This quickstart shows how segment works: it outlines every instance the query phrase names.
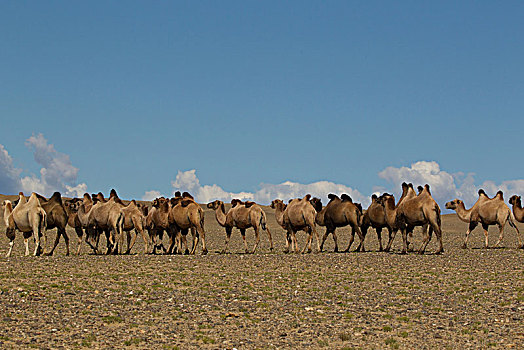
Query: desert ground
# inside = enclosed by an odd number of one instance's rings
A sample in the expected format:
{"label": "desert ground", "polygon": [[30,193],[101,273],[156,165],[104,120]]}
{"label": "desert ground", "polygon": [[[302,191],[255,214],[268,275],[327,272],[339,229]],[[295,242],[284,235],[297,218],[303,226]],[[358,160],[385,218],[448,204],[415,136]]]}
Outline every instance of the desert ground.
{"label": "desert ground", "polygon": [[[276,249],[271,253],[265,233],[255,255],[245,255],[239,231],[235,229],[227,254],[217,254],[224,246],[224,229],[218,225],[211,210],[205,208],[205,225],[209,254],[190,256],[144,255],[141,236],[130,256],[95,256],[84,242],[81,256],[66,256],[63,239],[53,257],[24,257],[23,236],[17,236],[12,258],[5,258],[8,246],[4,224],[0,223],[0,348],[70,349],[75,348],[228,349],[315,348],[337,349],[472,348],[524,348],[524,250],[518,250],[515,231],[506,227],[503,249],[483,249],[483,233],[478,227],[471,235],[468,250],[460,249],[466,224],[458,220],[455,214],[444,215],[442,221],[445,254],[433,255],[436,248],[434,237],[425,255],[400,255],[401,238],[398,234],[391,253],[378,252],[377,236],[372,228],[368,233],[365,253],[333,253],[333,241],[329,237],[323,254],[284,254],[284,232],[276,223],[272,209],[265,207]],[[348,228],[337,230],[341,248],[345,249],[349,238]],[[68,228],[72,252],[76,252],[76,233]],[[493,226],[490,230],[490,244],[494,245],[499,231]],[[417,230],[414,237],[416,248],[420,245],[422,234]],[[254,233],[248,229],[249,246],[253,245]],[[300,248],[305,244],[305,233],[299,233]],[[48,248],[57,233],[49,232]],[[524,224],[519,224],[519,229],[524,232]]]}

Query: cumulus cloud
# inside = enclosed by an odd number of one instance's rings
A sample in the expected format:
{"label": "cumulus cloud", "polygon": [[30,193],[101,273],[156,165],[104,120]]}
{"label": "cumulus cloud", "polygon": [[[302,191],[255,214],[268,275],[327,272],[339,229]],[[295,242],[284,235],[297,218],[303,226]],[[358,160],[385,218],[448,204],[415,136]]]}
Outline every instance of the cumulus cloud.
{"label": "cumulus cloud", "polygon": [[69,156],[56,150],[52,144],[49,144],[42,134],[32,136],[26,140],[26,146],[33,151],[34,158],[37,163],[42,166],[39,176],[33,174],[20,178],[22,170],[14,167],[11,158],[5,149],[3,145],[0,145],[0,190],[5,193],[16,193],[21,190],[26,193],[35,192],[39,193],[45,196],[50,196],[54,191],[58,191],[67,196],[74,196],[79,197],[88,190],[85,183],[78,184],[77,180],[78,168],[73,166]]}
{"label": "cumulus cloud", "polygon": [[142,200],[147,201],[151,201],[156,198],[163,196],[159,191],[155,190],[150,190],[152,191],[146,191],[144,195],[142,196]]}

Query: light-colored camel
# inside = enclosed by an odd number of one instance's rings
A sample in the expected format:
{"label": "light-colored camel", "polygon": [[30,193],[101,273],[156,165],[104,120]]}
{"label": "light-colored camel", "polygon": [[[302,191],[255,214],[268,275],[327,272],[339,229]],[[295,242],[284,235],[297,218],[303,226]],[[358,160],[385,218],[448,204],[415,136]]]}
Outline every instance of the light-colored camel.
{"label": "light-colored camel", "polygon": [[[412,233],[415,226],[422,226],[425,234],[425,238],[418,253],[423,254],[431,238],[432,232],[434,231],[438,241],[439,247],[436,253],[439,254],[443,252],[441,224],[440,209],[438,205],[431,196],[429,185],[426,184],[419,195],[411,196],[406,196],[396,207],[394,203],[394,197],[388,194],[384,194],[379,201],[385,208],[386,220],[388,221],[388,225],[392,226],[395,230],[401,230],[403,241],[402,255],[406,253],[408,246],[408,234]],[[386,252],[390,249],[392,239],[386,248]],[[429,225],[429,229],[425,229],[425,225]]]}
{"label": "light-colored camel", "polygon": [[465,236],[464,242],[462,248],[466,249],[468,240],[470,234],[477,226],[480,223],[484,231],[485,239],[485,248],[489,248],[488,235],[488,229],[490,225],[497,225],[499,228],[499,238],[495,246],[499,246],[503,238],[504,227],[507,221],[517,232],[517,236],[520,248],[522,244],[519,231],[512,219],[511,211],[508,206],[504,203],[502,191],[498,191],[494,198],[489,198],[482,189],[478,191],[479,197],[476,203],[469,210],[465,208],[463,201],[459,199],[455,199],[445,204],[447,209],[455,210],[459,219],[469,224]]}
{"label": "light-colored camel", "polygon": [[391,238],[392,232],[391,228],[387,223],[385,214],[383,206],[378,203],[378,195],[373,194],[371,198],[371,203],[367,210],[365,210],[362,217],[361,226],[362,235],[365,239],[369,227],[372,227],[376,231],[379,244],[379,251],[383,251],[382,239],[381,235],[383,227],[387,229],[389,233],[389,238]]}
{"label": "light-colored camel", "polygon": [[58,192],[54,192],[51,198],[48,200],[44,197],[38,194],[36,194],[39,201],[42,207],[45,211],[47,215],[47,225],[46,229],[49,230],[55,228],[57,229],[56,239],[52,248],[46,255],[52,255],[58,244],[61,236],[63,236],[65,241],[66,247],[66,256],[68,256],[70,252],[69,249],[69,238],[66,232],[66,228],[68,221],[68,214],[62,200],[61,194]]}
{"label": "light-colored camel", "polygon": [[188,192],[184,192],[180,197],[175,194],[175,198],[171,199],[171,208],[169,209],[168,220],[170,227],[170,246],[167,253],[172,253],[176,243],[178,252],[182,252],[182,245],[183,243],[188,251],[186,237],[189,230],[192,230],[193,240],[193,245],[190,254],[195,254],[200,238],[202,242],[202,254],[204,255],[208,253],[205,240],[204,217],[204,211]]}
{"label": "light-colored camel", "polygon": [[151,253],[156,254],[157,250],[161,250],[165,253],[167,250],[162,243],[164,231],[169,234],[170,227],[169,222],[169,214],[170,204],[168,200],[164,197],[160,197],[153,200],[151,209],[148,214],[146,218],[146,227],[149,233],[150,238],[152,242],[153,248]]}
{"label": "light-colored camel", "polygon": [[[85,212],[85,206],[81,206],[78,212],[78,215],[81,222],[86,222],[87,227],[95,227],[97,234],[97,242],[101,232],[106,232],[106,236],[108,236],[108,247],[107,254],[112,253],[117,255],[122,248],[123,242],[123,235],[122,231],[124,216],[121,210],[121,205],[115,201],[114,197],[105,202],[100,201],[93,205],[89,212]],[[84,198],[89,195],[85,193]]]}
{"label": "light-colored camel", "polygon": [[311,252],[311,246],[313,239],[313,233],[317,239],[317,247],[320,253],[320,239],[316,227],[316,214],[322,210],[322,205],[319,199],[311,199],[311,195],[308,194],[303,198],[292,199],[287,206],[280,200],[274,200],[271,204],[271,208],[275,209],[275,215],[279,223],[286,231],[286,247],[285,252],[294,251],[298,253],[298,246],[296,236],[296,232],[303,230],[308,233],[308,239],[302,253],[306,251]]}
{"label": "light-colored camel", "polygon": [[335,232],[336,228],[351,225],[352,231],[348,247],[345,251],[348,252],[354,240],[355,232],[357,233],[361,241],[359,247],[364,251],[363,243],[364,238],[361,232],[360,227],[361,210],[354,204],[350,196],[346,194],[342,194],[340,198],[334,194],[329,194],[328,197],[331,201],[321,211],[316,214],[316,223],[319,224],[320,222],[326,227],[326,231],[322,239],[320,246],[320,251],[322,251],[325,241],[331,232],[335,244],[334,251],[338,253],[338,246],[337,237]]}
{"label": "light-colored camel", "polygon": [[[110,192],[110,198],[114,199],[114,201],[120,205],[124,218],[122,229],[126,234],[127,238],[127,249],[124,254],[129,254],[134,245],[136,241],[137,236],[140,234],[144,242],[144,250],[146,254],[149,252],[149,240],[146,234],[144,229],[146,218],[141,211],[137,205],[136,201],[132,200],[128,205],[125,205],[120,199],[113,188]],[[131,237],[131,231],[134,230],[135,234]]]}
{"label": "light-colored camel", "polygon": [[523,223],[524,221],[524,208],[522,208],[521,200],[521,196],[514,195],[510,198],[509,202],[512,206],[514,216],[517,221]]}
{"label": "light-colored camel", "polygon": [[[232,199],[232,207],[226,214],[224,203],[218,200],[207,204],[207,207],[213,209],[215,212],[215,216],[218,223],[226,229],[226,237],[225,246],[221,253],[226,253],[233,228],[235,227],[239,229],[241,233],[246,253],[255,253],[255,252],[260,240],[260,231],[263,230],[267,232],[268,237],[270,244],[270,250],[273,250],[273,243],[271,233],[268,227],[266,215],[262,209],[258,204],[249,201],[245,203],[236,199]],[[251,227],[255,230],[255,243],[253,248],[250,252],[247,245],[245,234],[246,230]]]}
{"label": "light-colored camel", "polygon": [[[28,239],[33,235],[35,240],[35,246],[34,255],[36,256],[45,251],[46,241],[46,236],[45,234],[47,222],[47,215],[45,211],[41,206],[36,194],[32,193],[28,201],[20,191],[18,205],[13,209],[12,202],[7,200],[3,202],[4,210],[4,222],[6,226],[6,235],[9,240],[9,249],[6,256],[10,257],[12,251],[17,230],[21,231],[24,237],[25,251],[25,256],[29,255]],[[40,238],[43,234],[44,241],[42,248]]]}

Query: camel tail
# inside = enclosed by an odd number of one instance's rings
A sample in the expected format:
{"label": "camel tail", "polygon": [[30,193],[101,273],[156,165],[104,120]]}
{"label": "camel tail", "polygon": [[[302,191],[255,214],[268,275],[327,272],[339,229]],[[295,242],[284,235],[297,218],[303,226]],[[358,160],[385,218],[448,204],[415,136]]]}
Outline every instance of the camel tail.
{"label": "camel tail", "polygon": [[200,223],[201,229],[204,230],[204,218],[205,218],[203,210],[200,208],[199,207]]}
{"label": "camel tail", "polygon": [[260,220],[260,224],[263,230],[267,230],[266,221],[266,217],[264,212],[262,210],[262,214]]}
{"label": "camel tail", "polygon": [[47,216],[44,210],[42,209],[39,213],[40,220],[39,226],[39,230],[38,234],[39,236],[43,234],[46,229],[47,225]]}
{"label": "camel tail", "polygon": [[518,230],[515,223],[515,221],[516,221],[513,213],[510,209],[509,215],[507,220],[511,227],[512,227],[517,230]]}
{"label": "camel tail", "polygon": [[440,209],[437,205],[435,208],[435,210],[437,217],[437,223],[440,229],[441,227],[441,214]]}

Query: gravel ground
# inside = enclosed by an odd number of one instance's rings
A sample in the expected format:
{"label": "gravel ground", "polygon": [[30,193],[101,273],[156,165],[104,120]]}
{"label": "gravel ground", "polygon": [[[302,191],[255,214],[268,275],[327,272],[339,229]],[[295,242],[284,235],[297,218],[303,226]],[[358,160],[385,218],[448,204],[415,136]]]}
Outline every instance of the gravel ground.
{"label": "gravel ground", "polygon": [[[392,253],[377,253],[378,244],[375,232],[371,229],[366,240],[367,253],[331,253],[333,246],[331,238],[326,246],[328,252],[307,255],[283,254],[284,234],[275,221],[273,211],[265,207],[275,243],[275,251],[270,253],[267,236],[261,235],[261,245],[255,255],[242,254],[243,246],[239,231],[234,231],[228,255],[216,254],[224,245],[224,230],[217,224],[213,213],[206,209],[206,225],[209,256],[145,256],[140,236],[131,256],[93,256],[84,243],[82,255],[66,257],[63,240],[53,257],[24,257],[22,235],[16,238],[12,258],[4,258],[8,246],[3,223],[0,227],[0,348],[101,348],[208,349],[323,348],[347,349],[360,348],[524,348],[524,250],[518,250],[514,230],[507,227],[503,249],[483,249],[483,233],[478,229],[470,236],[470,249],[464,250],[460,248],[465,225],[453,215],[443,215],[444,255],[433,255],[436,245],[433,238],[426,255],[399,255],[401,240],[398,235]],[[340,246],[346,248],[349,237],[347,229],[340,229]],[[490,229],[490,245],[496,241],[497,230]],[[421,233],[416,230],[415,245],[420,245]],[[305,242],[305,234],[299,234],[300,248]],[[72,241],[76,240],[74,230],[67,229]],[[253,244],[253,232],[248,230],[249,244]],[[54,230],[49,232],[50,242],[54,241]]]}

